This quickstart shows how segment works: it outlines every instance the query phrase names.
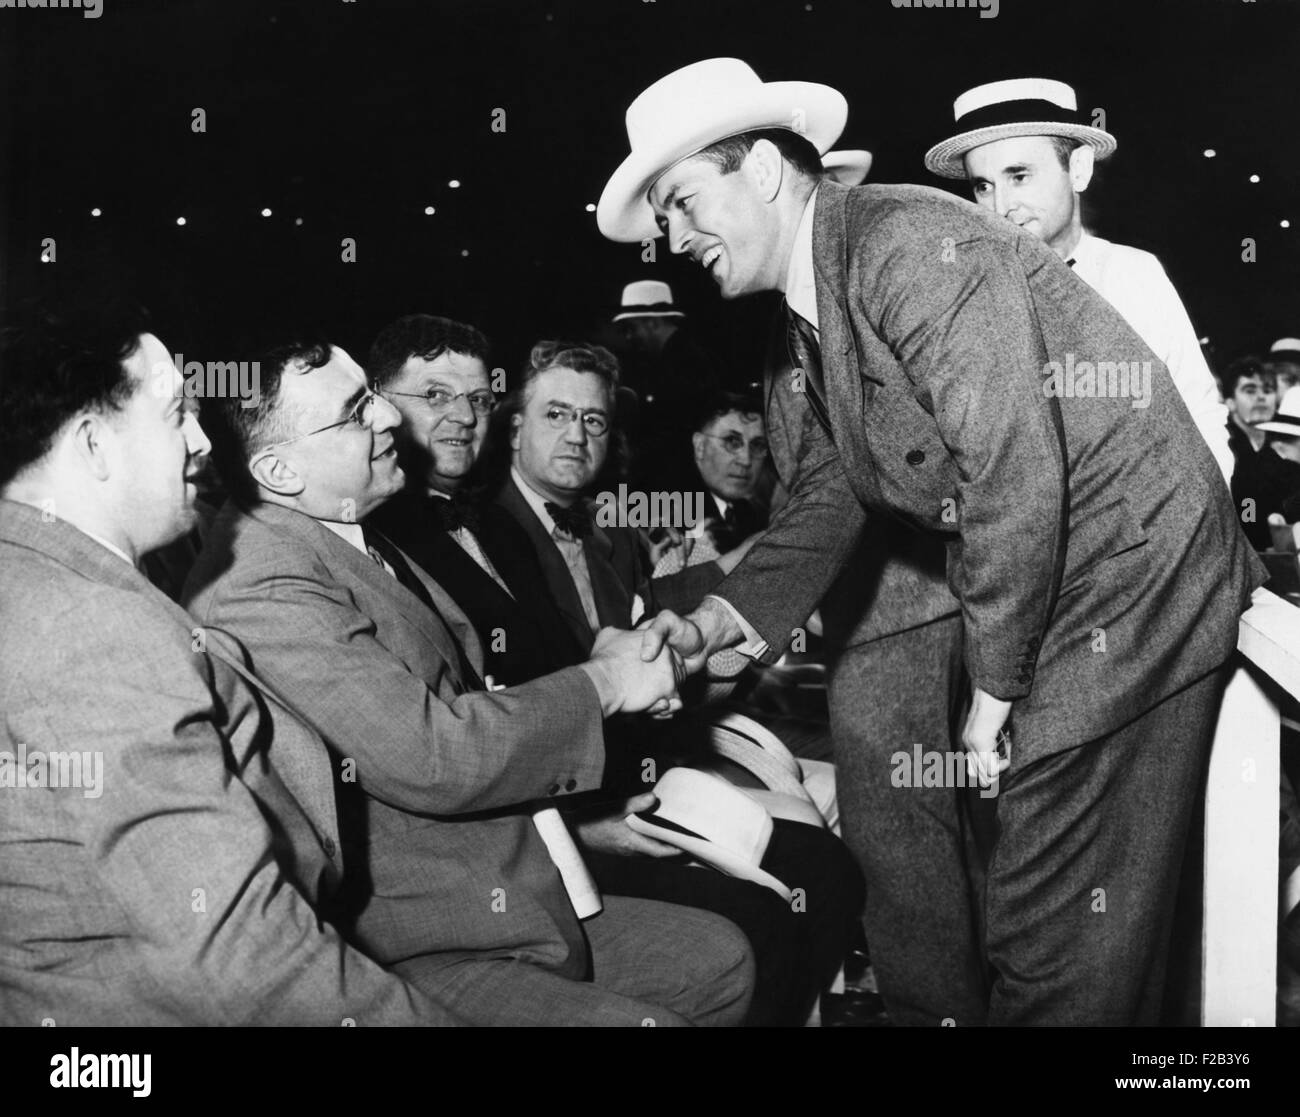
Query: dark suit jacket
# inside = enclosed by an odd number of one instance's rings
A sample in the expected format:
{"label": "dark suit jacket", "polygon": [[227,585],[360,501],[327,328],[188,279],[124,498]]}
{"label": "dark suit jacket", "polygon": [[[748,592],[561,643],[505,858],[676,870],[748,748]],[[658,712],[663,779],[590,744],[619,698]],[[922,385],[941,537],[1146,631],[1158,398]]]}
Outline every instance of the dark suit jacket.
{"label": "dark suit jacket", "polygon": [[602,717],[597,693],[584,672],[574,667],[502,692],[470,691],[461,675],[460,654],[482,675],[482,649],[471,623],[440,586],[412,564],[438,612],[310,516],[267,504],[243,513],[231,502],[218,518],[187,586],[187,598],[200,623],[217,623],[240,637],[258,674],[272,682],[318,730],[334,754],[339,791],[349,806],[344,837],[362,863],[361,886],[350,890],[352,931],[368,953],[416,979],[422,967],[450,965],[461,959],[516,958],[580,979],[589,966],[585,941],[565,890],[523,802],[597,786],[603,769]]}
{"label": "dark suit jacket", "polygon": [[465,551],[447,531],[440,529],[429,511],[430,502],[441,499],[408,489],[376,510],[369,519],[448,592],[473,623],[484,649],[484,670],[500,685],[517,685],[586,660],[591,638],[579,641],[561,615],[551,595],[532,541],[509,513],[489,500],[478,502],[480,520],[475,535],[481,547],[510,590],[507,594]]}
{"label": "dark suit jacket", "polygon": [[[648,616],[666,608],[679,613],[690,612],[723,578],[716,562],[704,563],[662,578],[652,579],[636,528],[595,526],[583,544],[599,620],[602,626],[630,627],[634,595],[640,595]],[[542,523],[519,491],[512,478],[508,478],[496,498],[499,505],[513,517],[531,542],[552,595],[573,637],[580,642],[585,655],[590,652],[594,639],[569,569],[551,535],[553,525]]]}
{"label": "dark suit jacket", "polygon": [[349,946],[308,904],[328,910],[339,887],[342,864],[332,775],[323,741],[243,669],[239,645],[217,629],[203,629],[126,562],[69,524],[45,521],[35,508],[0,500],[0,704],[5,752],[101,755],[103,776],[96,795],[78,787],[0,792],[0,1023],[35,1026],[48,1016],[58,1026],[311,1024],[336,1027],[348,1016],[363,1024],[455,1023],[454,1018]]}
{"label": "dark suit jacket", "polygon": [[[871,533],[885,517],[946,541],[949,592],[926,578],[916,578],[912,593],[877,597],[895,632],[961,606],[965,660],[975,685],[1000,698],[1017,700],[1014,719],[1034,726],[1025,747],[1067,747],[1103,735],[1223,663],[1236,646],[1237,620],[1263,575],[1240,530],[1221,476],[1163,365],[1122,318],[1037,239],[970,203],[928,188],[905,186],[844,187],[825,182],[818,189],[814,223],[814,257],[822,360],[832,429],[828,437],[790,381],[769,385],[768,415],[775,451],[798,473],[790,501],[747,558],[719,590],[779,652],[851,554],[863,525]],[[1130,398],[1057,397],[1044,390],[1049,364],[1083,362],[1151,362],[1150,406],[1134,407]]]}

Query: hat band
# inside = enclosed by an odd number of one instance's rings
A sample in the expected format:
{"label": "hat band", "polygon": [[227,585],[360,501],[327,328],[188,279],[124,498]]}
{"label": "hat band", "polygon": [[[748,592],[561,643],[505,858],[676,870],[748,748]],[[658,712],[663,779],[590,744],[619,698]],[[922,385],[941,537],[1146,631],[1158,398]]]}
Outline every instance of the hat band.
{"label": "hat band", "polygon": [[649,824],[704,842],[712,841],[699,833],[656,814],[654,810],[637,812],[637,817]]}
{"label": "hat band", "polygon": [[958,119],[956,123],[962,131],[972,131],[990,127],[1039,121],[1086,126],[1081,114],[1063,107],[1053,102],[1041,99],[1023,99],[1000,102],[972,110]]}
{"label": "hat band", "polygon": [[620,312],[634,312],[644,314],[659,314],[675,312],[678,308],[670,301],[650,304],[625,304],[619,308]]}

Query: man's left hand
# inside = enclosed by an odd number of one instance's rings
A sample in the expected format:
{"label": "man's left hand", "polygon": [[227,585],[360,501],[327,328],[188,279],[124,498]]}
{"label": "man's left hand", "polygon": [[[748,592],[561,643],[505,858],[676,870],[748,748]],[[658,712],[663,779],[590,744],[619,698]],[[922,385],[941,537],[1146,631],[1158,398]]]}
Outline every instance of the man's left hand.
{"label": "man's left hand", "polygon": [[1011,710],[1012,702],[996,698],[976,686],[973,690],[972,704],[962,732],[962,743],[967,752],[968,764],[982,786],[989,787],[1010,764],[1010,757],[997,755],[999,739]]}

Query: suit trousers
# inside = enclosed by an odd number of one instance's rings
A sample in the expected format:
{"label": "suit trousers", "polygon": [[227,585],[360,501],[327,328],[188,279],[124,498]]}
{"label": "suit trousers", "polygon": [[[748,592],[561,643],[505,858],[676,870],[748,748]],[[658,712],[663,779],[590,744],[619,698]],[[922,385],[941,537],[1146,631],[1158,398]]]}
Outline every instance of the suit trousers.
{"label": "suit trousers", "polygon": [[[844,650],[831,665],[828,688],[843,838],[865,871],[867,890],[864,925],[879,990],[895,1025],[936,1025],[947,1019],[959,1025],[983,1023],[987,1001],[987,970],[979,941],[977,916],[981,876],[966,798],[974,793],[950,786],[924,786],[911,770],[914,744],[928,754],[946,754],[954,748],[953,726],[964,695],[961,617],[951,616]],[[908,759],[907,780],[897,779],[899,753]]]}
{"label": "suit trousers", "polygon": [[392,968],[401,976],[473,1024],[497,1026],[732,1026],[742,1023],[748,1010],[754,981],[753,957],[743,934],[723,917],[651,901],[607,895],[602,912],[582,923],[592,957],[589,981],[576,981],[508,957],[457,960],[449,964],[431,956],[409,960]]}
{"label": "suit trousers", "polygon": [[[1112,733],[1081,746],[1041,755],[1055,726],[1012,721],[1012,767],[1003,775],[997,801],[997,838],[987,867],[985,908],[988,957],[995,970],[987,1022],[997,1025],[1152,1025],[1158,1023],[1175,905],[1187,837],[1208,755],[1224,673],[1216,670],[1166,699]],[[1042,758],[1017,766],[1017,749]]]}

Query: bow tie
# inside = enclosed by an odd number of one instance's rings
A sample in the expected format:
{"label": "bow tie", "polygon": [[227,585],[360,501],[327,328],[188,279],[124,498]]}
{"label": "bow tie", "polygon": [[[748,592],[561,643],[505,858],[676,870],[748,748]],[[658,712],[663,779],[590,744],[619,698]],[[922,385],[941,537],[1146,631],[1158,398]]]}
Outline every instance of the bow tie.
{"label": "bow tie", "polygon": [[558,528],[576,540],[592,535],[592,523],[590,511],[580,503],[566,509],[550,501],[544,503],[544,507]]}
{"label": "bow tie", "polygon": [[479,509],[474,501],[461,493],[451,498],[431,497],[432,511],[436,525],[439,530],[454,532],[464,528],[475,534],[478,533],[480,521]]}

